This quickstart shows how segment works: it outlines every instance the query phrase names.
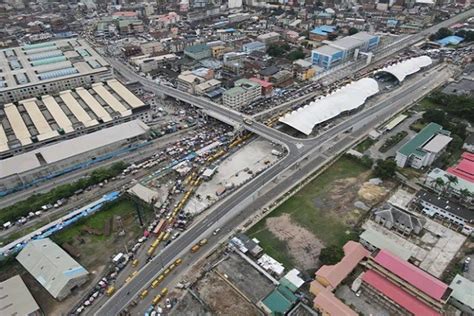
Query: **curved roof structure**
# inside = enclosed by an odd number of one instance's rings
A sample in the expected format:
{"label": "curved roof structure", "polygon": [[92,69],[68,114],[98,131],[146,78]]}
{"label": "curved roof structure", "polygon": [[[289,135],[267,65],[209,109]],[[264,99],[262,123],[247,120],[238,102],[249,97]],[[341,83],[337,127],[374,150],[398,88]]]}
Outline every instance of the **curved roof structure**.
{"label": "curved roof structure", "polygon": [[363,78],[363,79],[353,82],[335,91],[329,95],[317,99],[309,104],[281,117],[279,121],[286,124],[307,135],[311,134],[313,129],[316,125],[338,116],[343,113],[357,108],[364,104],[367,98],[379,92],[378,84],[376,80],[369,78]]}
{"label": "curved roof structure", "polygon": [[386,72],[391,74],[396,77],[399,82],[401,82],[408,76],[417,72],[422,68],[431,65],[432,59],[428,56],[418,56],[420,57],[415,57],[383,68],[375,72]]}

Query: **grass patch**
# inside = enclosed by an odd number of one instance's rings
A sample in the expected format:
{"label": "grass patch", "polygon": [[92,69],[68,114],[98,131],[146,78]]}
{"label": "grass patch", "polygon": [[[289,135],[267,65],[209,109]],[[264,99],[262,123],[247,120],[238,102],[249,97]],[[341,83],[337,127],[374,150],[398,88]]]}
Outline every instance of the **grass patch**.
{"label": "grass patch", "polygon": [[417,120],[409,126],[410,130],[417,132],[421,131],[427,124],[421,120]]}
{"label": "grass patch", "polygon": [[[356,177],[370,169],[356,160],[343,156],[319,176],[308,184],[267,216],[270,217],[277,217],[285,213],[289,214],[294,222],[307,229],[323,242],[326,246],[331,245],[342,246],[349,239],[353,238],[352,227],[346,225],[341,219],[339,215],[334,213],[331,209],[319,207],[315,206],[315,200],[324,199],[331,188],[331,185],[334,181],[350,177]],[[287,250],[286,242],[275,237],[265,226],[265,218],[246,232],[251,238],[255,237],[259,240],[264,250],[280,262],[289,264],[293,267],[294,258],[291,257]]]}
{"label": "grass patch", "polygon": [[266,229],[264,219],[252,227],[251,231],[254,231],[251,235],[252,238],[257,238],[260,242],[263,247],[265,252],[276,260],[283,264],[286,267],[292,267],[296,265],[293,257],[288,254],[289,250],[285,241],[279,239],[271,232]]}
{"label": "grass patch", "polygon": [[366,138],[365,140],[355,146],[354,149],[359,152],[362,153],[369,149],[375,142],[375,141],[369,138]]}
{"label": "grass patch", "polygon": [[[80,221],[66,229],[54,235],[53,238],[57,243],[61,244],[67,242],[73,242],[76,237],[82,234],[81,230],[86,226],[102,231],[106,222],[110,220],[114,216],[119,216],[123,217],[127,215],[135,213],[135,206],[132,201],[121,197],[120,199],[104,206],[105,209],[99,211],[95,214]],[[103,235],[98,236],[94,235],[88,235],[92,242],[102,241],[107,238],[111,238]]]}
{"label": "grass patch", "polygon": [[429,98],[427,97],[425,97],[417,103],[417,104],[414,108],[415,110],[422,111],[429,109],[437,108],[439,106]]}

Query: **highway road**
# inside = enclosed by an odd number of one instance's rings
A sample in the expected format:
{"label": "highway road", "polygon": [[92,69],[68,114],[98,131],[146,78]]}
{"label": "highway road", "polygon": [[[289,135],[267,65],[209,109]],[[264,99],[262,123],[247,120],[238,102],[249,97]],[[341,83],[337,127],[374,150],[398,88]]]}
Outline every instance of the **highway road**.
{"label": "highway road", "polygon": [[[263,137],[282,144],[288,148],[288,154],[282,160],[239,189],[225,200],[201,222],[195,224],[179,238],[141,269],[136,277],[117,291],[95,314],[100,315],[116,315],[130,303],[133,299],[159,272],[163,264],[168,264],[191,246],[198,240],[209,234],[216,225],[224,225],[227,230],[236,226],[236,218],[245,218],[283,192],[285,192],[295,183],[297,178],[307,176],[311,166],[316,166],[332,158],[331,151],[325,153],[319,152],[322,146],[329,141],[341,135],[352,127],[356,126],[360,129],[371,128],[394,114],[404,106],[411,103],[422,94],[425,86],[431,87],[437,76],[427,76],[412,84],[400,87],[397,93],[375,105],[355,115],[316,138],[303,140],[292,137],[257,122],[245,128]],[[130,79],[140,81],[148,89],[157,93],[162,93],[203,108],[212,115],[223,116],[229,121],[235,124],[242,121],[243,117],[240,113],[228,109],[201,98],[192,96],[171,88],[158,86],[135,74],[125,66],[111,60],[113,66]],[[297,169],[293,175],[282,180],[269,192],[260,195],[274,179],[307,156],[310,162],[302,169]],[[348,138],[344,137],[341,141],[336,144],[334,148],[343,147]],[[227,221],[223,224],[219,221],[223,219]],[[320,153],[312,158],[314,152]]]}
{"label": "highway road", "polygon": [[[295,184],[297,179],[307,176],[313,168],[333,158],[331,151],[312,157],[313,153],[320,151],[324,144],[354,127],[361,131],[374,127],[394,114],[434,86],[440,84],[439,79],[440,74],[435,71],[433,75],[425,77],[412,84],[400,87],[397,93],[373,106],[353,116],[319,136],[311,139],[298,139],[256,122],[251,125],[245,125],[243,121],[245,115],[203,98],[191,95],[169,87],[161,86],[140,76],[127,66],[113,59],[109,59],[110,64],[123,76],[131,81],[138,81],[147,89],[157,94],[171,97],[204,109],[209,115],[235,126],[242,125],[247,129],[269,140],[279,143],[287,148],[288,154],[276,164],[239,189],[223,201],[202,221],[197,223],[188,230],[184,234],[151,260],[148,264],[141,268],[135,278],[120,288],[94,315],[116,315],[128,305],[138,293],[148,285],[151,280],[157,276],[162,266],[167,264],[189,249],[195,242],[208,234],[217,225],[222,226],[221,220],[226,219],[224,224],[226,231],[240,224],[242,218],[246,218],[280,194],[285,192]],[[417,36],[410,37],[409,41],[415,43],[428,34],[472,15],[474,8],[424,31]],[[292,176],[282,179],[273,189],[268,192],[261,194],[278,176],[305,158],[310,161],[302,168],[297,168]],[[334,151],[347,145],[348,138],[344,137],[333,147]]]}

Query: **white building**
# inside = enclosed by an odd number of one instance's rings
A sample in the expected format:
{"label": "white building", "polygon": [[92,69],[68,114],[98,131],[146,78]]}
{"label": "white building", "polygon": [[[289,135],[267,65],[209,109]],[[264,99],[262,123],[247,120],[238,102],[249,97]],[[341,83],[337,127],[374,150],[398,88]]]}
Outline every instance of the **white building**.
{"label": "white building", "polygon": [[452,139],[449,135],[449,132],[444,130],[441,125],[434,123],[430,123],[424,128],[413,138],[398,150],[395,159],[397,166],[402,168],[408,166],[417,169],[431,165],[437,157],[438,158]]}
{"label": "white building", "polygon": [[16,258],[23,267],[57,300],[62,300],[68,296],[73,289],[85,283],[88,278],[88,271],[78,263],[61,248],[47,237],[46,239],[34,240],[29,242]]}
{"label": "white building", "polygon": [[58,95],[44,95],[38,98],[31,98],[17,102],[4,105],[4,116],[0,114],[0,120],[4,124],[0,124],[0,158],[8,157],[43,146],[44,144],[71,138],[81,134],[92,132],[104,127],[108,127],[138,118],[146,122],[150,119],[149,111],[149,105],[145,104],[121,83],[116,78],[105,82],[93,83],[91,88],[78,87],[72,90],[61,91]]}
{"label": "white building", "polygon": [[0,283],[0,314],[5,315],[16,315],[20,316],[24,315],[33,316],[38,316],[43,315],[37,303],[20,276],[16,275]]}
{"label": "white building", "polygon": [[111,66],[83,39],[65,39],[4,49],[0,50],[0,85],[0,103],[8,103],[23,99],[60,91],[98,82],[112,78]]}
{"label": "white building", "polygon": [[233,108],[239,108],[243,106],[248,105],[251,101],[256,99],[257,97],[261,96],[261,86],[257,83],[253,81],[245,79],[240,79],[235,82],[234,87],[228,90],[223,93],[223,105]]}
{"label": "white building", "polygon": [[465,207],[464,206],[437,194],[422,190],[416,194],[416,201],[422,208],[422,213],[431,217],[437,217],[450,222],[460,227],[461,227],[462,233],[467,235],[471,235],[474,229],[474,212]]}

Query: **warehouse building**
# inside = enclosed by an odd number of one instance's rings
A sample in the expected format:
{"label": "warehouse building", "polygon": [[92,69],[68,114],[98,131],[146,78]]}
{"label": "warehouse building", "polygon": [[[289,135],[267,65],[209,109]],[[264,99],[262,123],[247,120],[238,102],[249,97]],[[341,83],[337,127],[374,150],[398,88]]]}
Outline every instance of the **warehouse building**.
{"label": "warehouse building", "polygon": [[138,118],[146,122],[150,119],[149,112],[149,106],[144,103],[115,78],[104,83],[95,83],[88,89],[81,87],[71,90],[62,91],[56,96],[47,95],[37,98],[32,98],[13,103],[9,103],[4,106],[3,113],[0,109],[0,158],[5,158],[43,146],[44,144],[75,137],[79,135],[96,131],[104,127],[108,127]]}
{"label": "warehouse building", "polygon": [[57,41],[45,42],[0,50],[0,98],[0,103],[9,103],[24,99],[61,91],[98,82],[113,78],[110,66],[98,53],[89,46],[85,40],[77,39],[65,39]]}
{"label": "warehouse building", "polygon": [[42,313],[37,303],[20,276],[16,275],[0,283],[0,310],[2,315],[16,315],[20,316],[24,315],[33,316],[40,316]]}
{"label": "warehouse building", "polygon": [[99,162],[119,156],[146,145],[146,140],[150,128],[140,120],[133,120],[78,137],[42,147],[7,159],[0,160],[0,197],[8,194],[54,178],[70,172],[88,167]]}
{"label": "warehouse building", "polygon": [[57,300],[62,300],[68,296],[71,292],[75,288],[85,283],[88,278],[88,271],[78,263],[61,248],[48,238],[30,241],[16,258],[23,267]]}

